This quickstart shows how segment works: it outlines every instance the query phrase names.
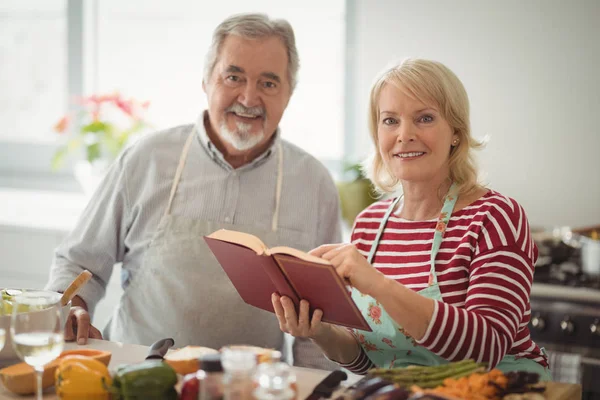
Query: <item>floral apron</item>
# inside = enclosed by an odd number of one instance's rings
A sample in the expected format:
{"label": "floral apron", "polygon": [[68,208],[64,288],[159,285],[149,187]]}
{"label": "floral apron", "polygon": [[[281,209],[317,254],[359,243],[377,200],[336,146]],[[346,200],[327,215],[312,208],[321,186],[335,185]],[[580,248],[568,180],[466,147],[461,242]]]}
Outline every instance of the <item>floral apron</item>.
{"label": "floral apron", "polygon": [[[371,361],[378,367],[406,367],[412,365],[430,366],[448,363],[448,361],[422,346],[418,346],[413,338],[404,334],[403,328],[393,320],[374,298],[365,295],[352,288],[352,297],[370,325],[372,332],[354,330],[355,335]],[[435,259],[440,248],[447,225],[458,198],[456,185],[453,183],[446,197],[436,226],[431,255],[431,266],[428,287],[418,292],[422,296],[438,301],[443,301],[437,278],[435,267]],[[525,358],[517,358],[511,355],[506,355],[496,367],[504,372],[521,370],[538,373],[542,380],[551,380],[550,371],[533,360]],[[381,222],[368,257],[368,262],[372,263],[381,237],[389,217],[403,196],[400,196],[390,205]]]}

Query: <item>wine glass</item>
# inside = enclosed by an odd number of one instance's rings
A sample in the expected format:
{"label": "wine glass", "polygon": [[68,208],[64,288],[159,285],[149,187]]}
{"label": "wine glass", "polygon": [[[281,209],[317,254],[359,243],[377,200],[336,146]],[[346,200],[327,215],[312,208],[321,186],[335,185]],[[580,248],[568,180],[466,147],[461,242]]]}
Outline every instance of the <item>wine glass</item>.
{"label": "wine glass", "polygon": [[18,356],[26,363],[33,367],[36,373],[37,400],[42,400],[42,382],[44,366],[59,356],[64,346],[64,339],[61,321],[61,313],[60,294],[51,292],[37,291],[28,291],[14,297],[11,318],[10,332],[13,346]]}
{"label": "wine glass", "polygon": [[[4,348],[6,335],[6,331],[4,328],[0,328],[0,352]],[[4,301],[2,297],[0,297],[0,317],[4,315]]]}

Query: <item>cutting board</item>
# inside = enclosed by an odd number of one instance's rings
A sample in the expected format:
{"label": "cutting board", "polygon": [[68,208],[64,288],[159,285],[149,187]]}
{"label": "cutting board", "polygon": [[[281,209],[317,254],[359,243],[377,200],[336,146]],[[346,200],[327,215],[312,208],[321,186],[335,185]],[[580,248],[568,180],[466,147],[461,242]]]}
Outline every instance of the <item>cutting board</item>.
{"label": "cutting board", "polygon": [[581,385],[577,384],[571,384],[556,382],[547,382],[546,387],[545,396],[547,400],[582,400],[582,390]]}

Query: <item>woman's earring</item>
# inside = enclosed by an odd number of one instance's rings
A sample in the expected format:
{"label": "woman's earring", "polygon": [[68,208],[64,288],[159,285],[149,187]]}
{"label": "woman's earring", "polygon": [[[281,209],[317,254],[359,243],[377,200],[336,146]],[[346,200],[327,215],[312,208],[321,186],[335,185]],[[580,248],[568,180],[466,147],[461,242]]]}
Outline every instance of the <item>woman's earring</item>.
{"label": "woman's earring", "polygon": [[457,146],[459,142],[459,139],[454,139],[452,142],[452,146]]}

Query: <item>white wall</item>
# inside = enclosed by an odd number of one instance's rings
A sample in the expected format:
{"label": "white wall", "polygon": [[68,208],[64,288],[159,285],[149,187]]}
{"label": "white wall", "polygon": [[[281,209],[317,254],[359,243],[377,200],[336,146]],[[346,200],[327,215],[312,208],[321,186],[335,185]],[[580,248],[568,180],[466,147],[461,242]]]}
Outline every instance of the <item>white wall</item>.
{"label": "white wall", "polygon": [[356,136],[355,156],[362,156],[371,146],[368,136],[366,115],[368,92],[375,76],[393,61],[411,56],[438,60],[450,67],[464,83],[471,100],[473,134],[478,137],[489,135],[491,139],[485,150],[479,153],[480,164],[491,187],[518,200],[525,208],[532,225],[550,227],[554,225],[587,226],[600,223],[600,130],[598,120],[600,109],[600,0],[532,0],[472,1],[468,0],[386,1],[356,0],[349,3],[350,21],[350,64],[348,93],[356,99],[348,113],[353,123],[348,129]]}

